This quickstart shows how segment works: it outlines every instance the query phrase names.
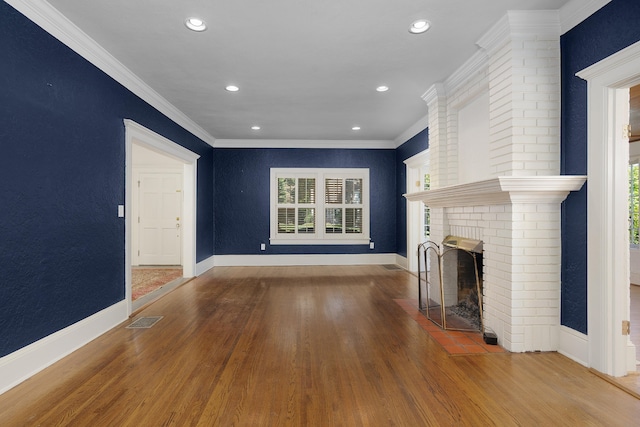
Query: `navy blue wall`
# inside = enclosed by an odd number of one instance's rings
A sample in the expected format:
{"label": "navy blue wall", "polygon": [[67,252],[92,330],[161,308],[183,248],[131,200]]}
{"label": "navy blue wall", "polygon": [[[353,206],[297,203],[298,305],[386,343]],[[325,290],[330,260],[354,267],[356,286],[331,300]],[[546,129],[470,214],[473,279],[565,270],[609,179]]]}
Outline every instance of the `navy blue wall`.
{"label": "navy blue wall", "polygon": [[[287,254],[396,253],[396,214],[395,205],[396,189],[395,150],[332,149],[214,149],[216,223],[215,255],[230,254]],[[367,245],[320,245],[316,246],[300,245],[269,245],[269,191],[270,171],[271,167],[328,168],[370,168],[370,199],[371,239],[375,244],[375,249],[371,251]],[[267,251],[260,251],[260,243],[267,243]]]}
{"label": "navy blue wall", "polygon": [[117,205],[124,204],[125,172],[125,144],[123,118],[129,118],[201,155],[198,165],[197,259],[201,260],[213,255],[213,149],[174,123],[20,14],[4,2],[0,2],[0,149],[0,273],[0,357],[10,353],[110,306],[124,298],[124,220],[117,217]]}
{"label": "navy blue wall", "polygon": [[407,159],[427,149],[429,145],[428,140],[428,128],[422,131],[396,149],[396,218],[397,254],[407,257],[407,225],[406,220],[407,216],[406,209],[406,200],[403,196],[406,192],[406,168],[404,162]]}
{"label": "navy blue wall", "polygon": [[[636,0],[614,0],[561,37],[562,80],[561,165],[563,174],[587,174],[587,83],[574,75],[577,72],[640,40],[640,2]],[[586,185],[580,192],[571,194],[563,204],[562,219],[562,293],[561,302],[562,324],[583,333],[587,333],[587,224],[587,193]]]}

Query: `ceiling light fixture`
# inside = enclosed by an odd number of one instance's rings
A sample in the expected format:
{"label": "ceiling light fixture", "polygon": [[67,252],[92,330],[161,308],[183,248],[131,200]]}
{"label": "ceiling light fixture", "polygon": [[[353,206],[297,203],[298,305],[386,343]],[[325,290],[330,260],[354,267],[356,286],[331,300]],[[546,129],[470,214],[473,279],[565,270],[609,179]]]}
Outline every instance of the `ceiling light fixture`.
{"label": "ceiling light fixture", "polygon": [[193,17],[192,17],[185,19],[185,23],[186,27],[194,31],[199,32],[205,31],[207,28],[206,24],[202,19]]}
{"label": "ceiling light fixture", "polygon": [[425,19],[420,19],[415,21],[410,25],[409,32],[413,34],[420,34],[425,32],[429,29],[431,25],[430,22]]}
{"label": "ceiling light fixture", "polygon": [[250,128],[253,130],[259,130],[262,128],[259,126],[255,125]]}
{"label": "ceiling light fixture", "polygon": [[389,87],[384,85],[380,86],[379,85],[376,89],[376,91],[381,92],[385,92],[389,90]]}
{"label": "ceiling light fixture", "polygon": [[239,87],[234,85],[227,85],[225,89],[230,92],[235,92],[239,91]]}
{"label": "ceiling light fixture", "polygon": [[351,128],[353,129],[351,130],[357,131],[361,129],[361,127],[359,126],[355,126]]}

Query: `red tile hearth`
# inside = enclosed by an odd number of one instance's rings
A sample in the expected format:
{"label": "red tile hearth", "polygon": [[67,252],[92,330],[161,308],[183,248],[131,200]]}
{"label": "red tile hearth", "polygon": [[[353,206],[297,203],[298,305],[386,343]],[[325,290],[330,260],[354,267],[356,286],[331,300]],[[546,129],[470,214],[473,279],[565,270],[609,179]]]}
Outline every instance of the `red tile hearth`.
{"label": "red tile hearth", "polygon": [[417,300],[411,299],[395,299],[394,301],[401,307],[430,335],[439,343],[440,343],[449,354],[456,355],[482,354],[493,353],[505,353],[504,349],[498,345],[489,345],[484,343],[481,332],[471,332],[444,330],[425,317],[418,309],[418,304]]}

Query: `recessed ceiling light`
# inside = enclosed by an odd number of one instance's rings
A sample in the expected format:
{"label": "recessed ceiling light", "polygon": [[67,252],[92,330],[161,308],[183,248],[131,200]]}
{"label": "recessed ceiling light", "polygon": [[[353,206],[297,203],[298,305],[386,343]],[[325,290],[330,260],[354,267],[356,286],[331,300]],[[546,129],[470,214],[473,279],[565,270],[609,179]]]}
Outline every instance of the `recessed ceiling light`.
{"label": "recessed ceiling light", "polygon": [[250,128],[253,130],[259,130],[262,128],[259,126],[255,125]]}
{"label": "recessed ceiling light", "polygon": [[429,29],[431,25],[430,22],[425,19],[421,19],[414,21],[411,25],[408,32],[415,34],[420,34],[425,32]]}
{"label": "recessed ceiling light", "polygon": [[191,17],[185,20],[185,25],[190,29],[194,31],[200,32],[205,31],[207,27],[205,22],[201,19],[199,18]]}
{"label": "recessed ceiling light", "polygon": [[228,91],[232,92],[236,92],[239,91],[239,87],[234,85],[229,85],[224,88]]}
{"label": "recessed ceiling light", "polygon": [[351,128],[353,129],[351,130],[357,131],[361,129],[361,127],[359,126],[355,126]]}
{"label": "recessed ceiling light", "polygon": [[385,92],[389,90],[389,87],[384,85],[380,86],[379,85],[376,89],[376,91],[381,92]]}

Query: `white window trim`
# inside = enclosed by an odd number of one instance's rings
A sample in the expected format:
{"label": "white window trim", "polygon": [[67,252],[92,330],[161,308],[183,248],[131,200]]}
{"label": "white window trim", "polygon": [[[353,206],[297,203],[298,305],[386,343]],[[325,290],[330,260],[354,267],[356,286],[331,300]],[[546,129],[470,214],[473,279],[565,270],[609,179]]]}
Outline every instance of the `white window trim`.
{"label": "white window trim", "polygon": [[[270,245],[368,245],[370,241],[370,199],[371,195],[369,181],[369,168],[270,168]],[[282,176],[293,177],[299,177],[316,178],[317,187],[316,218],[316,233],[312,235],[288,234],[277,234],[277,178]],[[363,215],[362,234],[358,236],[351,234],[342,234],[338,235],[326,234],[323,226],[325,205],[324,200],[324,178],[339,177],[347,178],[363,178],[363,201],[362,205]]]}

